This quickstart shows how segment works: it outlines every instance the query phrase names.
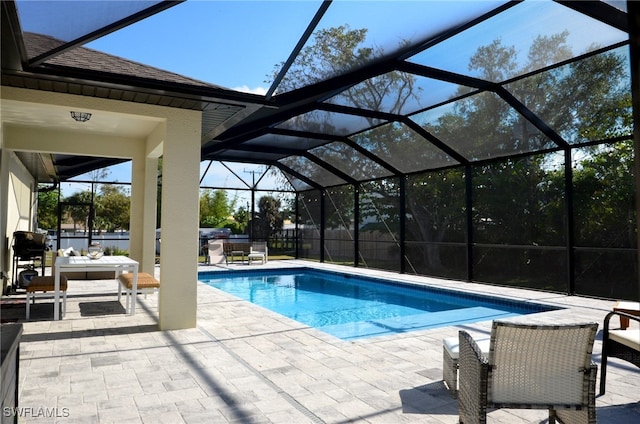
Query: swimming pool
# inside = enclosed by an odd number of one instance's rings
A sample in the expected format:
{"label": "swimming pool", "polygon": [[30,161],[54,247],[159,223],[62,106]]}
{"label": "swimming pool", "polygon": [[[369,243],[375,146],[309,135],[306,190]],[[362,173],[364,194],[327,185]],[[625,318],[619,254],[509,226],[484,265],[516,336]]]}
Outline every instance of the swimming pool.
{"label": "swimming pool", "polygon": [[211,286],[342,339],[347,340],[483,321],[553,310],[553,307],[535,303],[516,301],[394,281],[305,268],[287,269],[288,270],[232,271],[212,271],[199,273],[199,280]]}

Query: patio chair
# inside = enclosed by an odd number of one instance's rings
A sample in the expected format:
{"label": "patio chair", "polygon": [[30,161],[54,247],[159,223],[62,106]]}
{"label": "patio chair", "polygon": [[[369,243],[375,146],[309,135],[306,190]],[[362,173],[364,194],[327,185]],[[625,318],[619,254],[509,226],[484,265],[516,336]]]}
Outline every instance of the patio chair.
{"label": "patio chair", "polygon": [[596,423],[595,386],[597,367],[591,360],[592,349],[598,325],[594,323],[563,325],[536,325],[499,321],[494,321],[491,332],[489,354],[485,358],[472,337],[465,331],[459,331],[459,422],[465,424],[486,423],[487,408],[498,408],[549,409],[549,423]]}
{"label": "patio chair", "polygon": [[250,264],[256,260],[260,260],[261,264],[267,263],[268,259],[268,248],[266,242],[253,242],[251,245],[251,249],[248,255],[248,263]]}
{"label": "patio chair", "polygon": [[633,321],[640,322],[640,317],[616,311],[608,313],[605,317],[604,322],[602,349],[600,387],[600,395],[605,395],[606,378],[608,359],[611,357],[618,358],[628,362],[640,368],[640,332],[635,325],[630,330],[623,329],[610,330],[610,321],[612,317],[616,316],[620,317],[621,321],[626,318],[625,322]]}
{"label": "patio chair", "polygon": [[224,249],[224,243],[219,240],[210,240],[208,243],[208,265],[214,265],[222,263],[228,264],[226,255]]}
{"label": "patio chair", "polygon": [[[443,339],[443,379],[452,396],[456,399],[458,391],[459,350],[459,337],[448,337]],[[488,353],[489,349],[489,338],[483,338],[475,341],[483,354]]]}

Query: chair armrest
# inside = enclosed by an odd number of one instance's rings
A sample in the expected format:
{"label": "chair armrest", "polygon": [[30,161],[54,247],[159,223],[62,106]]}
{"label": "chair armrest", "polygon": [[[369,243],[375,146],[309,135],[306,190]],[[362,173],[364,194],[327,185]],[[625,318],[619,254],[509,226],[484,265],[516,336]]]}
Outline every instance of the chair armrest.
{"label": "chair armrest", "polygon": [[488,401],[488,372],[489,368],[488,361],[483,355],[477,344],[469,334],[464,331],[459,331],[459,392],[458,396],[459,400],[459,414],[460,422],[479,422],[481,416],[485,418]]}
{"label": "chair armrest", "polygon": [[598,367],[596,363],[592,361],[589,368],[585,370],[585,386],[586,392],[584,401],[586,405],[595,405],[595,401],[596,379]]}
{"label": "chair armrest", "polygon": [[604,319],[603,326],[603,343],[605,347],[609,339],[610,327],[610,320],[615,316],[638,322],[640,323],[640,317],[626,313],[618,311],[612,311],[607,314]]}

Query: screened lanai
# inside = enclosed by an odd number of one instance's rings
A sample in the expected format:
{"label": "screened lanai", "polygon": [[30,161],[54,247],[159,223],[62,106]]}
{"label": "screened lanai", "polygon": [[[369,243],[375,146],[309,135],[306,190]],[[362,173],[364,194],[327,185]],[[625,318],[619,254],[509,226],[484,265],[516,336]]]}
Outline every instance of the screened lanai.
{"label": "screened lanai", "polygon": [[[279,2],[223,2],[208,10],[205,2],[72,2],[47,2],[3,2],[3,20],[8,22],[15,45],[5,48],[7,25],[3,25],[3,85],[61,92],[201,111],[201,185],[211,188],[276,193],[295,199],[296,256],[305,259],[401,272],[602,297],[637,299],[638,271],[634,163],[634,123],[639,117],[632,100],[637,94],[638,5],[623,1],[458,1],[361,2],[337,1]],[[113,158],[58,157],[46,156],[52,168],[40,182],[61,181],[113,163]],[[265,80],[262,90],[249,93],[215,79],[203,80],[199,67],[253,68]],[[144,50],[164,48],[164,56],[178,58],[180,46],[198,45],[198,56],[173,62],[191,61],[193,72],[145,61]],[[170,31],[177,45],[163,45],[167,25],[180,22],[180,13],[208,22],[210,37],[194,38],[186,27]],[[244,18],[252,24],[235,28],[250,35],[222,31],[224,20]],[[204,183],[210,172],[229,174],[227,182]],[[128,56],[107,47],[130,42]],[[234,46],[235,55],[226,57],[220,41]],[[115,56],[128,59],[128,67],[111,59]],[[274,53],[278,61],[260,54],[266,49]],[[276,24],[265,16],[267,11],[280,18]]]}

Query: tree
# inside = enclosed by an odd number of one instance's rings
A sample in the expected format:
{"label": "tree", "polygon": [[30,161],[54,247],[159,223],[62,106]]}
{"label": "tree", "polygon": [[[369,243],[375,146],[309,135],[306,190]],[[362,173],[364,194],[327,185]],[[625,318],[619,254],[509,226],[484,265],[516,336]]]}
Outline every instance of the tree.
{"label": "tree", "polygon": [[95,208],[96,214],[93,225],[94,229],[99,231],[104,230],[110,232],[129,229],[130,215],[130,197],[123,187],[111,184],[101,184],[99,193],[95,198]]}
{"label": "tree", "polygon": [[38,228],[45,229],[56,229],[58,225],[57,224],[58,192],[54,190],[38,190],[37,222]]}
{"label": "tree", "polygon": [[[347,24],[337,27],[321,29],[314,34],[314,41],[305,46],[298,55],[294,64],[289,70],[278,87],[280,91],[291,91],[314,82],[330,78],[348,68],[352,68],[369,62],[374,52],[372,48],[361,46],[366,37],[367,29],[352,30]],[[271,82],[276,78],[284,62],[274,66],[271,78]]]}
{"label": "tree", "polygon": [[66,215],[62,219],[70,219],[74,225],[74,231],[76,231],[79,223],[84,230],[88,229],[88,222],[90,211],[88,205],[90,205],[93,197],[91,191],[86,190],[75,193],[65,198],[65,202],[69,203]]}
{"label": "tree", "polygon": [[634,182],[634,164],[633,143],[629,140],[609,145],[589,148],[589,154],[580,161],[574,173],[574,184],[576,221],[576,245],[583,246],[636,248],[637,247],[635,202],[636,190]]}
{"label": "tree", "polygon": [[250,218],[250,213],[246,207],[240,206],[234,214],[234,218],[236,230],[235,232],[240,233],[244,233],[248,225]]}
{"label": "tree", "polygon": [[259,199],[258,205],[259,209],[258,212],[252,221],[254,238],[267,240],[272,235],[282,230],[283,224],[283,218],[280,209],[281,204],[280,200],[272,196],[264,196]]}
{"label": "tree", "polygon": [[200,227],[207,228],[219,228],[225,223],[232,214],[233,210],[233,205],[229,201],[225,190],[204,190],[200,198]]}

